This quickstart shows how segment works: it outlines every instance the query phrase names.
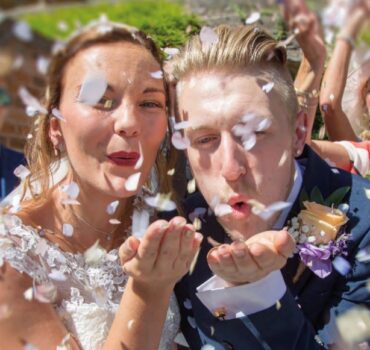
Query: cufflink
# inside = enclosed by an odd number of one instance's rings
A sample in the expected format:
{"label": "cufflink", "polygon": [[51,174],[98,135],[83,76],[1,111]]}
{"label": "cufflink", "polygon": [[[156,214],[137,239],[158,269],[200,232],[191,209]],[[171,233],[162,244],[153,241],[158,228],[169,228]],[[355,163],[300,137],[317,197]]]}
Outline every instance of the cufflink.
{"label": "cufflink", "polygon": [[221,308],[216,308],[213,312],[213,316],[219,319],[224,320],[226,316],[226,309],[223,307],[219,307]]}

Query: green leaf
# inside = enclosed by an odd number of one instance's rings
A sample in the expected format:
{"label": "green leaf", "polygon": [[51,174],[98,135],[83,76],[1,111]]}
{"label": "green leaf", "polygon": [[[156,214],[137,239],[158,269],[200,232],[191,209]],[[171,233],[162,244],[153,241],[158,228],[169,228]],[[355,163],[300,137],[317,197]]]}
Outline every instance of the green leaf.
{"label": "green leaf", "polygon": [[316,185],[312,190],[310,194],[310,200],[316,203],[320,204],[324,204],[325,202],[325,201],[318,187]]}
{"label": "green leaf", "polygon": [[303,188],[299,196],[299,201],[301,209],[305,208],[304,207],[303,202],[305,201],[309,201],[309,197],[307,192],[305,188]]}
{"label": "green leaf", "polygon": [[342,202],[345,196],[348,192],[350,189],[349,185],[348,186],[339,188],[336,190],[326,198],[325,203],[325,205],[330,206],[334,205],[336,208]]}

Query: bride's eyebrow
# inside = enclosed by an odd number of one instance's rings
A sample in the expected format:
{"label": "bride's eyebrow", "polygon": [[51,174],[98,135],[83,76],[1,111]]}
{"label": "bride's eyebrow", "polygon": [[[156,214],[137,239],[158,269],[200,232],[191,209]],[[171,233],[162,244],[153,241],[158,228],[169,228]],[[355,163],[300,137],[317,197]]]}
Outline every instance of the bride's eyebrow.
{"label": "bride's eyebrow", "polygon": [[165,93],[164,89],[152,87],[148,87],[144,89],[143,94],[150,93],[163,93],[161,94],[165,95]]}

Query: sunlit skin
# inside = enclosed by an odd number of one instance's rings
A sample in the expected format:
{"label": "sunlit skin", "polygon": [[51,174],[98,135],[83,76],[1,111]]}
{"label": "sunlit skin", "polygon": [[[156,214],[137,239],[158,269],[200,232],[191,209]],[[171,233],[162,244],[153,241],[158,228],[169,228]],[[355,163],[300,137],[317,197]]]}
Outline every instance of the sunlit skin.
{"label": "sunlit skin", "polygon": [[[142,174],[138,189],[145,181],[154,162],[158,148],[165,135],[167,125],[165,92],[162,79],[155,79],[149,74],[161,69],[149,52],[138,46],[128,43],[112,43],[89,48],[79,53],[68,65],[64,75],[62,96],[59,108],[67,122],[59,122],[70,162],[74,170],[79,178],[83,179],[83,186],[88,186],[90,195],[92,191],[100,191],[110,195],[115,198],[126,197],[135,194],[126,191],[124,185],[127,178],[136,171],[131,167],[118,166],[108,161],[107,155],[117,151],[140,152],[139,144],[141,145],[144,158],[143,166],[139,170]],[[79,102],[77,98],[82,84],[88,74],[96,71],[104,73],[109,86],[101,101],[97,105],[92,106]],[[107,101],[111,101],[113,107],[103,107]]]}
{"label": "sunlit skin", "polygon": [[[258,68],[247,72],[214,71],[193,73],[182,81],[178,90],[179,112],[182,120],[188,120],[192,126],[184,131],[191,143],[187,150],[187,154],[194,176],[201,191],[207,202],[211,205],[214,198],[218,197],[224,203],[228,203],[231,198],[238,198],[242,202],[242,210],[217,218],[233,239],[244,239],[247,244],[235,242],[231,245],[223,245],[209,253],[208,261],[213,272],[232,284],[251,282],[261,278],[270,272],[281,268],[294,250],[294,242],[285,231],[279,232],[265,231],[271,227],[280,213],[275,213],[267,222],[251,213],[251,207],[246,203],[250,199],[254,199],[266,205],[287,199],[294,180],[294,156],[303,149],[305,133],[301,128],[304,124],[304,118],[301,114],[293,124],[281,98],[273,89],[268,95],[262,91],[260,76],[257,84]],[[232,129],[248,112],[271,119],[271,126],[265,131],[257,134],[257,144],[248,152],[244,149],[240,139],[233,134]],[[287,160],[279,165],[284,152]]]}

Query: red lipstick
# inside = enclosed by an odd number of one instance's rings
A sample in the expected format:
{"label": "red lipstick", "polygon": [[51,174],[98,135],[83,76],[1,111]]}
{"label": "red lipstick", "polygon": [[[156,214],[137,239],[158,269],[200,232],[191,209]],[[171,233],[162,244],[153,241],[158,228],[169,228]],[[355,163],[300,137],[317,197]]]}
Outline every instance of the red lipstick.
{"label": "red lipstick", "polygon": [[130,152],[121,151],[117,152],[114,152],[108,155],[107,156],[110,162],[116,165],[121,166],[129,166],[127,167],[135,166],[140,157],[140,154],[136,152]]}

